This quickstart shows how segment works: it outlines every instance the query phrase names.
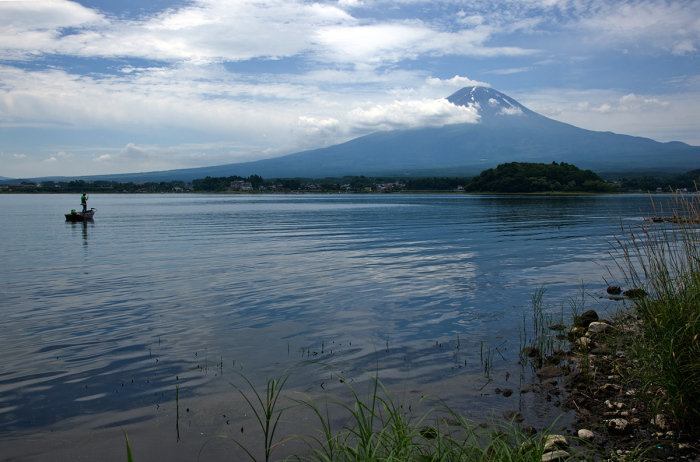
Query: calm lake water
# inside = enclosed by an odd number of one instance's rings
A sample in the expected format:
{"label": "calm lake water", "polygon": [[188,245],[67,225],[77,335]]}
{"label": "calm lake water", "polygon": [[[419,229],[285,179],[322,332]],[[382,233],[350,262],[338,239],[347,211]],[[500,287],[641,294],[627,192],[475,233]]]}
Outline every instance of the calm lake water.
{"label": "calm lake water", "polygon": [[[234,434],[247,436],[255,430],[229,382],[239,380],[238,371],[257,385],[305,359],[323,364],[304,366],[294,373],[288,389],[312,394],[340,396],[347,387],[339,379],[362,385],[368,372],[378,370],[381,379],[406,395],[438,394],[473,418],[513,408],[536,420],[557,411],[516,396],[507,399],[490,392],[495,386],[515,388],[526,378],[518,369],[519,332],[533,292],[546,283],[548,304],[556,311],[586,283],[587,308],[614,311],[618,305],[601,297],[610,278],[606,266],[613,266],[607,241],[615,229],[612,217],[636,221],[653,210],[647,195],[557,197],[436,195],[91,195],[89,205],[98,209],[93,223],[66,223],[62,215],[78,207],[79,195],[0,195],[0,267],[1,323],[0,352],[0,460],[53,460],[70,457],[125,461],[123,429],[127,430],[138,460],[195,460],[203,444],[215,435]],[[207,445],[211,459],[232,457],[233,443]],[[489,380],[484,380],[483,356],[489,348],[494,358]],[[175,418],[179,419],[180,442],[175,441]],[[179,385],[179,414],[175,402],[175,385]]]}

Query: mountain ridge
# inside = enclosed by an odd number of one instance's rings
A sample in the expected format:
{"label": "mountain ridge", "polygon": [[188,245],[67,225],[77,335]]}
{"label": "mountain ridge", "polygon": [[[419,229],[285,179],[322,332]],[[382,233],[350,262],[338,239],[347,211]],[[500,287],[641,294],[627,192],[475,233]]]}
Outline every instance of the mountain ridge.
{"label": "mountain ridge", "polygon": [[216,166],[143,173],[81,176],[74,178],[125,181],[153,181],[188,180],[210,176],[249,176],[255,174],[266,178],[283,177],[321,178],[354,175],[377,176],[420,176],[430,172],[451,172],[455,175],[474,175],[505,162],[564,162],[599,172],[659,170],[680,173],[700,166],[700,148],[676,141],[664,143],[642,137],[588,130],[550,119],[527,108],[512,98],[490,87],[464,87],[446,98],[451,103],[476,109],[480,120],[476,123],[464,123],[432,127],[376,132],[332,146],[299,152],[276,158]]}

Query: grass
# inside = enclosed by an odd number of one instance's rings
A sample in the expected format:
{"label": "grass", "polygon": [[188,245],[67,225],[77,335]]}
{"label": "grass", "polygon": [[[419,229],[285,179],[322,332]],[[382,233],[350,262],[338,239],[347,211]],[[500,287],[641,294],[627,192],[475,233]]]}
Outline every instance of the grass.
{"label": "grass", "polygon": [[[270,454],[272,434],[266,431],[268,420],[276,425],[281,420],[282,412],[294,406],[310,411],[318,424],[308,426],[306,431],[281,439],[285,441],[294,438],[303,441],[307,449],[302,453],[287,456],[285,460],[301,460],[325,462],[338,461],[476,461],[542,461],[547,431],[535,437],[524,436],[516,423],[493,422],[488,430],[468,420],[452,409],[443,401],[426,396],[411,400],[395,400],[376,374],[368,376],[367,394],[360,393],[351,384],[344,383],[350,399],[346,402],[335,400],[320,402],[300,393],[298,398],[287,398],[292,405],[273,412],[288,375],[282,375],[279,380],[268,381],[268,401],[263,400],[255,391],[256,401],[245,398],[257,417],[261,427],[266,460]],[[269,414],[258,414],[257,406],[271,410]],[[253,450],[243,448],[254,461]],[[275,392],[271,394],[271,382]]]}
{"label": "grass", "polygon": [[635,310],[641,321],[642,334],[633,349],[639,365],[637,378],[643,383],[645,395],[652,399],[654,407],[669,418],[676,428],[696,434],[700,433],[700,321],[700,237],[697,224],[700,219],[700,196],[676,194],[666,207],[655,205],[655,212],[663,218],[680,218],[671,223],[657,223],[647,220],[641,224],[619,224],[620,232],[611,243],[613,250],[611,254],[627,285],[643,291],[642,296],[635,301]]}
{"label": "grass", "polygon": [[134,459],[132,453],[130,444],[127,433],[126,431],[122,429],[123,432],[125,437],[126,443],[127,462],[134,462]]}

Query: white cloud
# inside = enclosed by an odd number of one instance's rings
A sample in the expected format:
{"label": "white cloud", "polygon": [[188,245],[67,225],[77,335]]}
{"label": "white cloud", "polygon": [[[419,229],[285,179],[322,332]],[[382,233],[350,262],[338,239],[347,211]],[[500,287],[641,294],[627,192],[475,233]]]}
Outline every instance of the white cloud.
{"label": "white cloud", "polygon": [[25,59],[29,56],[45,52],[54,52],[61,33],[60,29],[74,27],[90,27],[103,26],[108,23],[103,16],[91,9],[86,8],[75,2],[60,0],[30,0],[28,1],[0,1],[0,57],[7,59]]}
{"label": "white cloud", "polygon": [[376,105],[365,108],[358,107],[342,115],[339,120],[335,118],[321,119],[303,116],[299,118],[298,127],[299,134],[310,137],[317,141],[332,138],[344,140],[377,131],[417,128],[431,126],[437,127],[457,123],[476,123],[480,119],[475,107],[456,106],[444,99],[399,100],[388,104]]}
{"label": "white cloud", "polygon": [[700,134],[698,134],[696,121],[700,119],[700,107],[694,102],[700,100],[700,90],[696,87],[680,93],[660,96],[652,95],[624,94],[613,90],[595,89],[582,91],[578,90],[544,90],[520,95],[514,92],[510,95],[527,107],[543,115],[587,129],[647,137],[660,141],[683,141],[700,146]]}
{"label": "white cloud", "polygon": [[631,0],[623,2],[600,2],[593,0],[584,2],[589,8],[581,10],[578,18],[574,17],[572,21],[587,32],[589,41],[598,43],[607,47],[614,46],[620,47],[633,46],[635,50],[643,52],[650,50],[662,50],[677,55],[683,55],[697,52],[700,45],[700,2],[692,1],[665,1]]}
{"label": "white cloud", "polygon": [[474,86],[480,86],[489,87],[491,86],[487,83],[472,80],[466,77],[462,77],[456,74],[454,78],[448,79],[442,79],[430,77],[426,78],[426,83],[431,86],[451,87],[460,88]]}
{"label": "white cloud", "polygon": [[503,107],[499,112],[499,114],[507,115],[514,116],[512,115],[518,116],[523,114],[522,110],[518,107]]}
{"label": "white cloud", "polygon": [[476,123],[479,118],[475,107],[457,106],[443,99],[435,100],[397,101],[387,105],[378,105],[368,109],[357,108],[349,112],[349,123],[357,130],[383,130],[404,129],[428,126],[440,126],[458,123]]}
{"label": "white cloud", "polygon": [[22,159],[26,158],[26,154],[13,154],[13,158],[14,157],[18,159]]}
{"label": "white cloud", "polygon": [[530,71],[534,69],[533,67],[519,67],[521,68],[516,68],[502,69],[487,71],[484,73],[490,74],[503,75],[507,75],[519,73],[526,72]]}
{"label": "white cloud", "polygon": [[342,8],[352,8],[359,7],[363,5],[365,3],[359,0],[338,0],[338,5]]}

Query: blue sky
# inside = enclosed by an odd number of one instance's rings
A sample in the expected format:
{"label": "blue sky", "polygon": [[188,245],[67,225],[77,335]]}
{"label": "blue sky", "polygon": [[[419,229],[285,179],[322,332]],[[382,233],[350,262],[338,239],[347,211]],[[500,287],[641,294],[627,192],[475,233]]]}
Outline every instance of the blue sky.
{"label": "blue sky", "polygon": [[341,0],[337,1],[213,0],[82,0],[0,1],[0,176],[19,177],[121,173],[216,165],[267,158],[339,143],[374,131],[478,121],[473,112],[452,106],[443,99],[464,86],[488,85],[546,116],[584,128],[700,145],[700,2],[693,0],[470,0]]}

